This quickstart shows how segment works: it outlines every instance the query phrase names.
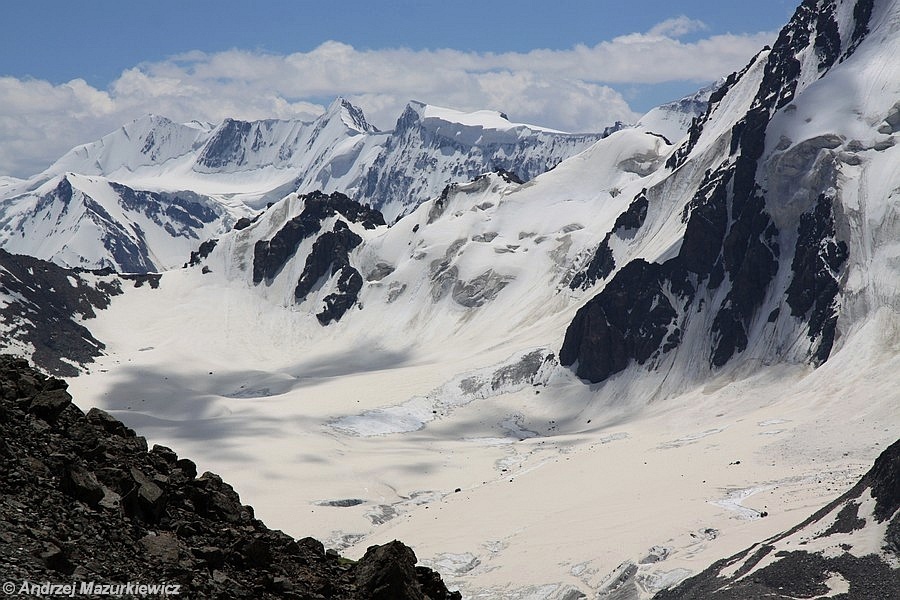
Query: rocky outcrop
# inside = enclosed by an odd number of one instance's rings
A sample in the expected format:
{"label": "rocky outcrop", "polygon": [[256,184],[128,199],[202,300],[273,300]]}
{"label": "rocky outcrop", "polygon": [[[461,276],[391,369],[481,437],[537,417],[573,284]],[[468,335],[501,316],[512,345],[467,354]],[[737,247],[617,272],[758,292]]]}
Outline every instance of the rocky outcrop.
{"label": "rocky outcrop", "polygon": [[326,325],[341,318],[356,302],[363,283],[362,275],[349,263],[349,252],[362,243],[362,238],[351,231],[345,222],[337,220],[332,231],[322,234],[314,243],[295,290],[295,299],[298,303],[304,301],[313,288],[322,278],[331,277],[336,278],[336,290],[324,298],[325,307],[316,316],[321,324]]}
{"label": "rocky outcrop", "polygon": [[[202,242],[197,250],[191,252],[189,261],[184,266],[185,268],[198,265],[203,259],[207,258],[214,249],[218,242],[218,238],[212,238],[203,242]],[[234,229],[239,229],[238,224],[236,224]]]}
{"label": "rocky outcrop", "polygon": [[[677,347],[682,335],[680,324],[686,306],[693,298],[694,290],[677,258],[663,264],[653,263],[638,259],[626,264],[597,296],[580,309],[567,330],[560,354],[560,363],[568,367],[577,364],[576,372],[579,377],[596,382],[602,381],[623,370],[633,362],[642,365]],[[674,295],[667,294],[669,284],[675,281],[681,282],[680,286],[673,288]],[[682,301],[673,304],[674,297]]]}
{"label": "rocky outcrop", "polygon": [[[294,291],[294,300],[298,303],[304,302],[316,286],[328,279],[335,279],[335,291],[322,299],[324,306],[316,316],[323,325],[339,320],[356,302],[363,285],[363,276],[350,264],[349,253],[362,242],[362,238],[351,230],[347,221],[361,225],[365,230],[386,224],[381,213],[358,203],[338,192],[328,195],[318,192],[302,195],[303,207],[301,213],[287,222],[271,239],[258,241],[254,247],[253,284],[271,283],[297,251],[303,240],[316,237]],[[331,231],[321,232],[324,220],[336,216],[343,217],[336,220]]]}
{"label": "rocky outcrop", "polygon": [[78,374],[78,366],[90,363],[101,354],[105,347],[80,321],[95,317],[95,309],[104,309],[109,305],[110,297],[122,293],[120,281],[110,272],[91,272],[78,269],[68,269],[49,262],[27,256],[11,254],[0,248],[0,326],[4,332],[3,348],[27,348],[34,362],[54,375],[69,376]]}
{"label": "rocky outcrop", "polygon": [[319,233],[324,219],[340,214],[351,222],[360,223],[365,229],[373,229],[377,226],[385,224],[383,216],[377,211],[356,202],[338,192],[328,195],[318,192],[303,195],[304,208],[301,213],[289,221],[269,240],[259,240],[254,247],[253,274],[253,283],[258,284],[264,281],[271,282],[294,254],[302,241]]}
{"label": "rocky outcrop", "polygon": [[[720,561],[674,588],[657,594],[653,600],[744,600],[752,598],[792,599],[796,598],[835,597],[850,600],[890,599],[900,597],[900,570],[896,566],[900,560],[900,440],[885,450],[876,460],[872,468],[852,489],[796,527]],[[873,538],[881,550],[872,553]]]}
{"label": "rocky outcrop", "polygon": [[343,559],[312,538],[296,540],[281,532],[268,529],[220,476],[207,472],[198,477],[194,463],[159,445],[148,450],[146,440],[103,411],[94,408],[86,415],[73,404],[63,381],[43,376],[21,359],[0,355],[0,514],[0,561],[6,581],[95,582],[110,584],[136,582],[177,584],[181,596],[209,598],[251,598],[439,600],[460,599],[460,594],[448,592],[437,572],[417,566],[414,552],[399,542],[372,547],[358,563]]}

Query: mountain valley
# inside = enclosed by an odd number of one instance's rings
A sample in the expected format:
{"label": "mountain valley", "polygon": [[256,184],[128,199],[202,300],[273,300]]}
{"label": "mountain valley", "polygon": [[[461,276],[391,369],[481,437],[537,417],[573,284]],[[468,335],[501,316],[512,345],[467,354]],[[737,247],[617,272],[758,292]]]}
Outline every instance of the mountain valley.
{"label": "mountain valley", "polygon": [[[339,98],[316,123],[275,121],[178,124],[150,116],[70,153],[32,179],[0,179],[0,309],[4,348],[61,377],[82,409],[101,408],[154,443],[170,447],[230,481],[262,520],[295,538],[314,536],[353,560],[398,538],[463,597],[542,600],[794,597],[890,598],[899,588],[897,441],[900,411],[900,147],[900,3],[896,0],[804,0],[772,46],[761,50],[742,70],[681,101],[661,106],[630,127],[619,123],[599,133],[569,134],[516,123],[493,111],[460,112],[412,101],[389,133],[373,129],[359,109]],[[809,588],[775,592],[801,570]]]}

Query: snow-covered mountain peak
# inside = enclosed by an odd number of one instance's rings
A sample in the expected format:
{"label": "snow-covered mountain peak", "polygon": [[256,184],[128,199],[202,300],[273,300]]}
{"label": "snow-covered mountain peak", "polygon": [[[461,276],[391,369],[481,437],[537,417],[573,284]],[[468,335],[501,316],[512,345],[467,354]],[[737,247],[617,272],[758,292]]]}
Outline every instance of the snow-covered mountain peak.
{"label": "snow-covered mountain peak", "polygon": [[75,172],[90,175],[116,176],[119,172],[132,172],[141,167],[159,165],[173,158],[181,156],[197,149],[209,134],[210,128],[198,122],[179,124],[159,115],[145,115],[104,136],[100,140],[75,147],[47,169],[42,175],[48,177],[67,172]]}
{"label": "snow-covered mountain peak", "polygon": [[600,133],[588,134],[569,134],[535,126],[510,122],[504,114],[489,110],[464,112],[413,101],[406,107],[373,164],[372,173],[360,182],[356,196],[378,208],[390,223],[409,212],[426,199],[435,197],[448,183],[463,183],[489,171],[505,170],[526,181],[554,167],[564,159],[579,153],[618,128],[614,126]]}
{"label": "snow-covered mountain peak", "polygon": [[56,262],[62,266],[97,269],[108,268],[125,272],[144,272],[164,270],[183,264],[190,252],[204,239],[220,233],[234,220],[219,203],[189,191],[175,192],[151,192],[134,189],[99,176],[67,173],[49,178],[33,191],[9,199],[0,204],[0,245],[9,251]]}
{"label": "snow-covered mountain peak", "polygon": [[206,174],[218,174],[251,171],[258,172],[273,168],[282,171],[279,183],[284,183],[283,171],[296,170],[297,174],[286,179],[306,179],[302,175],[312,169],[322,168],[324,162],[349,149],[363,137],[377,134],[378,130],[368,123],[362,111],[344,98],[337,98],[322,115],[313,121],[267,119],[256,121],[243,121],[227,119],[217,127],[205,144],[192,170]]}
{"label": "snow-covered mountain peak", "polygon": [[528,124],[511,122],[506,114],[495,110],[479,110],[467,112],[429,104],[418,101],[410,101],[398,122],[398,130],[414,126],[420,127],[444,136],[456,136],[459,142],[471,144],[478,143],[483,135],[496,135],[496,132],[508,132],[514,135],[520,132],[542,132],[565,135],[565,132]]}
{"label": "snow-covered mountain peak", "polygon": [[317,120],[322,121],[330,121],[336,117],[350,130],[363,134],[368,133],[377,133],[379,130],[368,122],[361,108],[354,105],[348,100],[342,97],[337,97],[329,106],[322,117]]}

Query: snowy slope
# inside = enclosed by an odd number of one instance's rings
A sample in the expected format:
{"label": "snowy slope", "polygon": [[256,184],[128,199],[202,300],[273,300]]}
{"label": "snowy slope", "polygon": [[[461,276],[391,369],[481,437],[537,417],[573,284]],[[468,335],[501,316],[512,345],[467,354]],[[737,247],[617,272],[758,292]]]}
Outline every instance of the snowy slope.
{"label": "snowy slope", "polygon": [[143,167],[151,167],[184,156],[201,148],[213,130],[213,125],[196,122],[180,124],[158,115],[148,115],[127,124],[97,141],[73,148],[45,171],[44,176],[51,176],[73,171],[85,175],[100,175],[113,177],[121,173],[131,173]]}
{"label": "snowy slope", "polygon": [[[327,538],[330,545],[360,555],[369,544],[402,537],[469,597],[548,599],[650,597],[716,561],[788,529],[855,483],[885,446],[896,440],[900,325],[897,262],[898,132],[900,1],[805,1],[777,41],[712,93],[707,111],[675,145],[639,128],[618,131],[526,183],[499,172],[446,187],[389,227],[362,206],[339,194],[288,194],[241,228],[223,233],[190,268],[164,273],[158,288],[128,289],[88,325],[109,354],[71,383],[78,393],[157,441],[196,456],[201,467],[226,474],[270,524]],[[406,114],[414,132],[506,140],[519,134],[497,114],[465,115],[412,104]],[[418,156],[420,133],[410,133],[410,157]]]}
{"label": "snowy slope", "polygon": [[23,180],[14,177],[6,176],[0,176],[0,195],[5,195],[8,189],[10,189],[23,183]]}

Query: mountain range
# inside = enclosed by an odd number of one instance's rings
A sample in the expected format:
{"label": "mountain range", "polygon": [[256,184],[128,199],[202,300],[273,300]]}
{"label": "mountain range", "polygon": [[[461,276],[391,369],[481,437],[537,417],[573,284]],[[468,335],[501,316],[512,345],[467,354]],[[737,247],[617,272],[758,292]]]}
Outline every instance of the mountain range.
{"label": "mountain range", "polygon": [[[511,123],[500,113],[462,113],[411,102],[392,132],[376,132],[358,110],[340,99],[314,124],[271,122],[178,125],[151,117],[73,151],[34,179],[4,182],[0,221],[4,247],[36,258],[0,254],[7,344],[50,369],[81,371],[69,384],[84,399],[166,446],[178,447],[236,483],[266,520],[293,535],[313,534],[350,555],[399,537],[466,597],[545,599],[759,597],[796,573],[810,585],[775,597],[877,597],[897,589],[897,504],[881,491],[899,485],[893,466],[844,495],[896,438],[900,401],[896,376],[900,351],[900,203],[900,65],[900,3],[896,0],[804,0],[773,44],[712,88],[652,111],[635,125],[577,136]],[[64,307],[52,317],[72,323],[68,346],[40,335],[49,305]]]}
{"label": "mountain range", "polygon": [[392,221],[438,193],[451,182],[465,182],[486,171],[504,169],[528,180],[579,152],[622,125],[616,125],[599,134],[570,134],[509,121],[504,114],[486,110],[467,114],[411,101],[391,132],[381,132],[368,124],[361,110],[340,97],[314,122],[267,120],[250,122],[228,119],[218,125],[196,122],[181,124],[149,114],[94,142],[76,147],[44,171],[26,180],[6,180],[0,190],[0,247],[73,267],[110,268],[127,272],[154,272],[176,267],[201,241],[228,230],[234,223],[292,192],[341,191],[375,208]]}

